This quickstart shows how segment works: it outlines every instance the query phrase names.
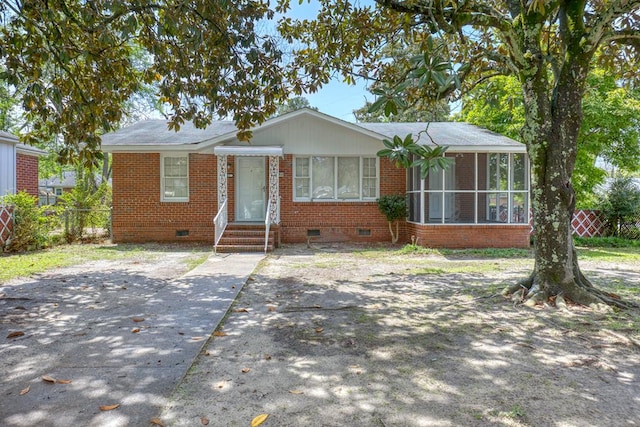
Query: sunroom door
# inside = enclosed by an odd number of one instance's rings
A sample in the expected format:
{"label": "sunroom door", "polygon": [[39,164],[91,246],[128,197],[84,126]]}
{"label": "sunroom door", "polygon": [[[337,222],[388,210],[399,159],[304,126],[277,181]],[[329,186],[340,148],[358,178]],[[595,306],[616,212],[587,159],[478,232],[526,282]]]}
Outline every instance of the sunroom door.
{"label": "sunroom door", "polygon": [[264,157],[249,157],[237,156],[236,163],[236,221],[255,222],[262,222],[265,220],[266,202],[266,182],[265,161]]}
{"label": "sunroom door", "polygon": [[[452,164],[443,171],[435,172],[430,172],[434,179],[429,178],[429,222],[442,221],[443,211],[445,219],[450,219],[454,216],[455,202],[455,194],[450,192],[443,194],[443,172],[444,174],[444,189],[448,191],[454,190],[455,182],[455,164]],[[444,201],[444,210],[443,207],[443,199]]]}

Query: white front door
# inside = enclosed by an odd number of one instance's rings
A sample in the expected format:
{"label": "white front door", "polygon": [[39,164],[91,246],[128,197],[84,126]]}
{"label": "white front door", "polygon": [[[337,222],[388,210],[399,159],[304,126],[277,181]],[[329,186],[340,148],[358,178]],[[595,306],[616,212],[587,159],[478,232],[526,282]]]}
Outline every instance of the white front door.
{"label": "white front door", "polygon": [[235,185],[236,203],[236,221],[264,222],[265,218],[266,203],[265,205],[266,184],[265,161],[264,157],[250,157],[236,156],[236,181]]}

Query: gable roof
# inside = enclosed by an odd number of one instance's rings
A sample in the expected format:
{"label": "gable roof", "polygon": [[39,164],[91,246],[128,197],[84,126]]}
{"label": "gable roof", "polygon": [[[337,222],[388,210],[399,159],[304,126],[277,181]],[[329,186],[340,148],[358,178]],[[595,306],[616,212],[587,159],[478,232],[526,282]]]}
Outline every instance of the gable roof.
{"label": "gable roof", "polygon": [[[409,123],[351,123],[308,108],[303,108],[271,119],[251,129],[254,133],[263,131],[279,124],[304,116],[310,116],[373,138],[379,141],[397,135],[403,137],[411,133],[420,144],[431,145],[435,144],[450,146],[450,151],[499,149],[513,151],[524,151],[524,145],[510,138],[468,123],[457,122]],[[168,129],[168,122],[164,120],[146,120],[102,136],[102,147],[105,152],[122,151],[134,152],[171,151],[200,151],[209,147],[236,140],[237,126],[231,121],[217,121],[202,129],[198,129],[190,122],[185,122],[177,132]]]}

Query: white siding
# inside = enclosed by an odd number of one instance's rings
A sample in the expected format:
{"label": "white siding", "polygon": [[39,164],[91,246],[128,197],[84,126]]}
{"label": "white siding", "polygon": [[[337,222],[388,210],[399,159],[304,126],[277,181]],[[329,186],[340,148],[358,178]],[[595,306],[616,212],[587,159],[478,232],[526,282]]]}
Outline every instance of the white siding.
{"label": "white siding", "polygon": [[[284,146],[284,154],[327,156],[331,155],[342,156],[373,156],[384,147],[380,139],[368,135],[345,126],[334,123],[327,120],[309,115],[303,115],[263,129],[257,129],[254,133],[250,145],[255,146]],[[241,143],[236,140],[229,145],[247,145],[247,143]]]}
{"label": "white siding", "polygon": [[15,168],[16,158],[15,145],[11,143],[7,143],[0,141],[0,197],[6,194],[13,194],[15,191],[16,181]]}

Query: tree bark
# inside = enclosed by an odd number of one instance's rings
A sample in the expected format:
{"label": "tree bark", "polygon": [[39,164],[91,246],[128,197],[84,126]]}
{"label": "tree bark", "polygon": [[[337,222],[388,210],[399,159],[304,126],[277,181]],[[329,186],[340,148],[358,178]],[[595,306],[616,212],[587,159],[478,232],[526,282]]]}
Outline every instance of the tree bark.
{"label": "tree bark", "polygon": [[605,304],[625,308],[635,306],[595,288],[581,272],[573,240],[571,222],[575,207],[575,194],[571,181],[576,159],[577,141],[582,118],[582,96],[588,70],[589,56],[580,57],[576,55],[567,60],[557,76],[553,93],[549,97],[546,70],[541,65],[537,73],[522,74],[527,123],[522,131],[532,165],[531,175],[532,179],[531,187],[534,233],[535,262],[532,274],[527,278],[504,290],[507,295],[515,294],[521,301],[531,305],[547,302],[558,297],[580,304],[590,306]]}

